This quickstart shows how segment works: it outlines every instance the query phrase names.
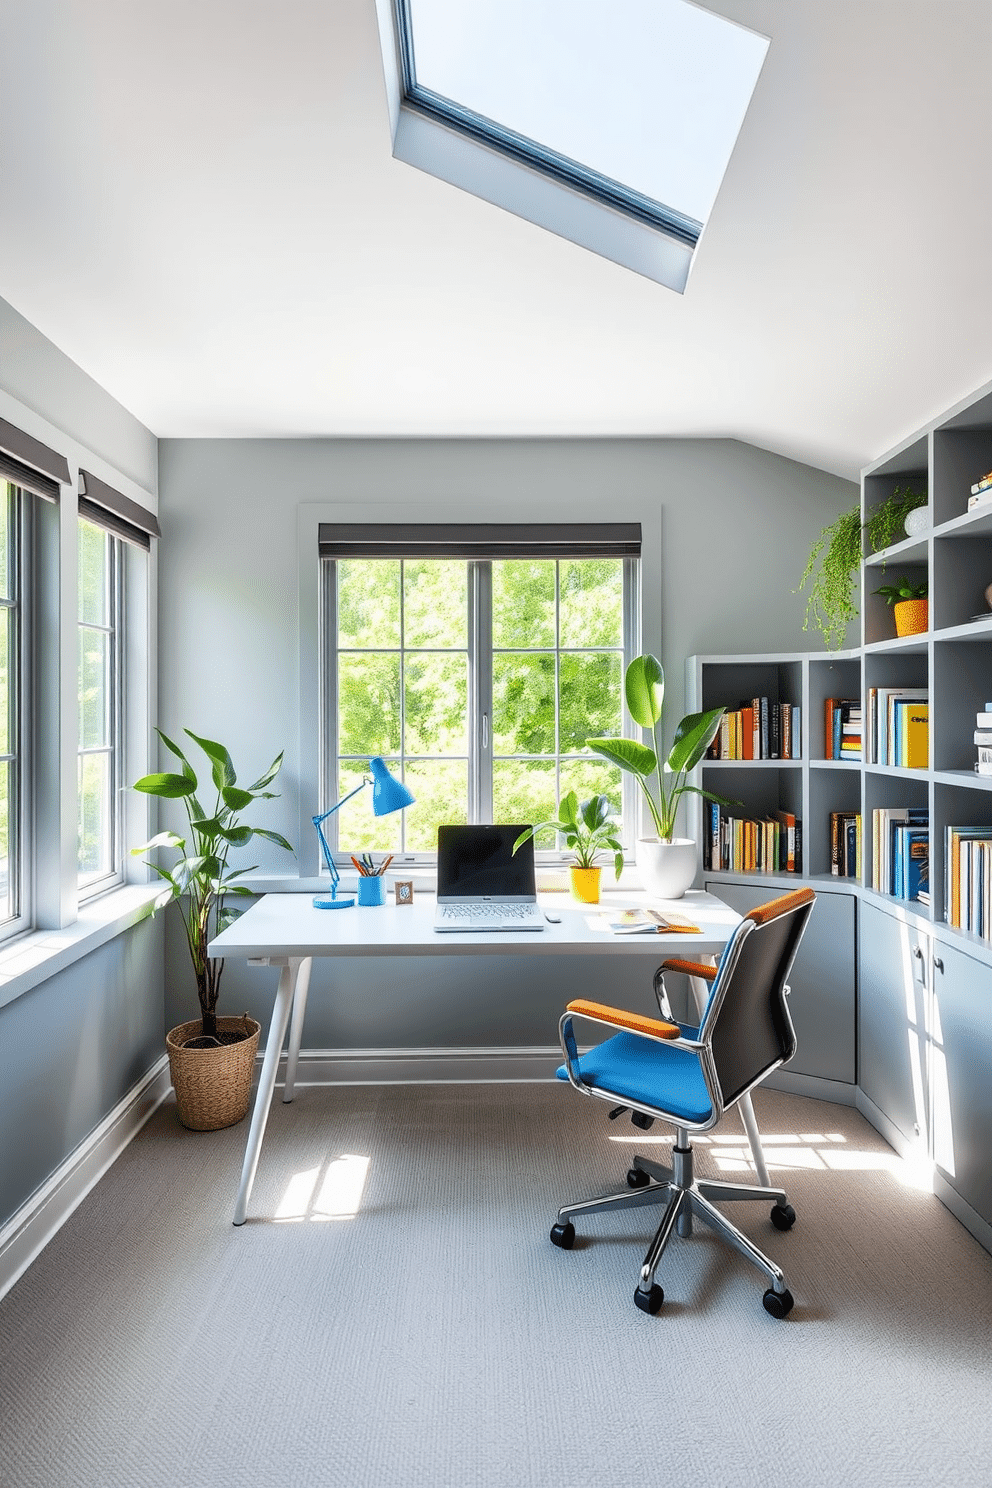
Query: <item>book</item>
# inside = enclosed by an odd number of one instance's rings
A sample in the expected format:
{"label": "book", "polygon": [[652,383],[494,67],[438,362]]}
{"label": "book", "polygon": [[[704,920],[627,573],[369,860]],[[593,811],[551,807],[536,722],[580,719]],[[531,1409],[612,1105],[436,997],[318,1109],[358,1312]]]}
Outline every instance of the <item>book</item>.
{"label": "book", "polygon": [[970,491],[972,495],[979,494],[987,490],[992,494],[992,472],[989,472],[971,485]]}
{"label": "book", "polygon": [[929,705],[924,703],[901,703],[897,705],[901,715],[899,764],[909,768],[926,768],[929,761]]}
{"label": "book", "polygon": [[630,908],[613,913],[593,916],[590,921],[594,928],[604,930],[614,934],[632,934],[673,933],[700,934],[702,930],[683,915],[667,912],[663,913],[649,908]]}
{"label": "book", "polygon": [[785,871],[793,873],[796,869],[796,818],[794,814],[783,810],[774,811],[774,817],[782,829],[780,847],[780,868]]}

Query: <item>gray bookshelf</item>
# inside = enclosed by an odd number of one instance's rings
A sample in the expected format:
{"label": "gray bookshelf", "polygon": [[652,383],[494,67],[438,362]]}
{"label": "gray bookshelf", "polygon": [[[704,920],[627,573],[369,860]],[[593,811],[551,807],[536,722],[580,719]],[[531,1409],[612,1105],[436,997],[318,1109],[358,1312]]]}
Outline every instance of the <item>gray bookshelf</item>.
{"label": "gray bookshelf", "polygon": [[[696,656],[687,661],[686,692],[689,708],[732,707],[755,694],[799,704],[802,710],[802,751],[800,760],[703,761],[695,783],[742,802],[741,814],[759,817],[776,810],[793,811],[804,823],[801,873],[754,873],[702,867],[703,807],[693,798],[690,830],[700,844],[700,881],[740,909],[804,883],[818,891],[821,934],[813,964],[794,973],[794,1010],[809,1022],[810,1038],[794,1087],[854,1102],[899,1151],[925,1156],[933,1167],[935,1191],[988,1250],[992,1244],[992,942],[948,923],[945,841],[948,826],[992,826],[992,778],[975,773],[975,716],[992,697],[992,618],[983,593],[992,580],[992,504],[967,511],[970,486],[992,469],[992,385],[987,386],[865,469],[861,478],[864,516],[898,485],[926,486],[931,527],[865,560],[861,586],[861,645],[842,652]],[[870,687],[927,687],[930,713],[929,758],[925,768],[908,769],[866,761],[828,761],[824,735],[824,701],[829,697],[861,697],[866,730]],[[907,901],[871,888],[872,813],[877,807],[926,807],[930,825],[930,902]],[[919,636],[896,638],[892,609],[872,591],[904,574],[929,581],[929,629]],[[863,844],[861,874],[852,879],[830,873],[830,812],[861,812]],[[828,1031],[822,1059],[812,1033]],[[847,1064],[838,1065],[838,1043],[851,1050]]]}

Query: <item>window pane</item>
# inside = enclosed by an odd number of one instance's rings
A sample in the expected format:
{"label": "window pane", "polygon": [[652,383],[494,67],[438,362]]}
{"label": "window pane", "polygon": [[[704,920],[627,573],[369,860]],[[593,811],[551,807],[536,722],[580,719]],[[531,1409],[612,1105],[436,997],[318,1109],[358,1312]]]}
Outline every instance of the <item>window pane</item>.
{"label": "window pane", "polygon": [[622,797],[622,778],[620,770],[604,761],[591,758],[562,761],[560,773],[561,792],[563,796],[570,790],[575,790],[580,803],[598,794],[604,794],[610,799],[615,816],[620,817]]}
{"label": "window pane", "polygon": [[553,647],[555,643],[555,562],[550,560],[508,560],[492,562],[492,609],[493,643],[495,647]]}
{"label": "window pane", "polygon": [[12,673],[10,649],[10,641],[12,626],[12,618],[10,610],[6,607],[0,607],[0,754],[7,755],[11,753],[11,709],[12,699],[10,689]]}
{"label": "window pane", "polygon": [[111,840],[111,795],[110,784],[111,762],[108,752],[80,756],[78,764],[79,829],[78,834],[78,869],[81,882],[109,874],[113,867]]}
{"label": "window pane", "polygon": [[360,647],[379,648],[399,647],[401,639],[400,616],[400,560],[370,560],[344,559],[337,563],[338,591],[338,644],[344,648]]}
{"label": "window pane", "polygon": [[[500,823],[533,823],[557,817],[555,766],[553,762],[508,761],[494,763],[493,776],[493,821]],[[554,833],[547,833],[537,839],[536,846],[555,848]]]}
{"label": "window pane", "polygon": [[343,654],[339,659],[339,752],[347,756],[365,756],[398,754],[401,747],[400,661],[399,654]]}
{"label": "window pane", "polygon": [[111,638],[109,634],[80,627],[79,633],[79,714],[80,747],[85,749],[106,746],[109,742],[109,671]]}
{"label": "window pane", "polygon": [[406,560],[403,565],[404,581],[404,641],[408,648],[465,648],[467,644],[467,566],[464,561]]}
{"label": "window pane", "polygon": [[78,575],[79,603],[79,619],[84,624],[103,626],[109,625],[110,614],[109,534],[82,519],[79,524]]}
{"label": "window pane", "polygon": [[493,748],[496,755],[523,754],[553,755],[555,751],[555,664],[553,655],[511,654],[496,654],[493,658]]}
{"label": "window pane", "polygon": [[10,538],[13,518],[14,488],[7,482],[0,479],[0,598],[12,598],[12,572],[10,558]]}
{"label": "window pane", "polygon": [[7,762],[0,762],[0,919],[11,919],[17,911],[12,876],[10,828],[13,817],[13,803],[11,797],[13,773]]}
{"label": "window pane", "polygon": [[463,655],[440,655],[426,653],[408,657],[405,670],[405,753],[420,755],[465,755],[467,751],[467,657]]}
{"label": "window pane", "polygon": [[573,560],[560,563],[560,644],[564,647],[621,647],[623,638],[623,562],[615,559]]}
{"label": "window pane", "polygon": [[405,782],[414,795],[416,804],[402,813],[406,818],[406,847],[408,851],[437,851],[437,826],[443,823],[462,824],[468,821],[468,766],[466,760],[409,761],[405,771]]}
{"label": "window pane", "polygon": [[560,750],[569,753],[583,751],[587,738],[618,734],[622,717],[621,690],[622,657],[618,654],[593,653],[585,655],[563,652],[560,664],[561,711],[560,734]]}

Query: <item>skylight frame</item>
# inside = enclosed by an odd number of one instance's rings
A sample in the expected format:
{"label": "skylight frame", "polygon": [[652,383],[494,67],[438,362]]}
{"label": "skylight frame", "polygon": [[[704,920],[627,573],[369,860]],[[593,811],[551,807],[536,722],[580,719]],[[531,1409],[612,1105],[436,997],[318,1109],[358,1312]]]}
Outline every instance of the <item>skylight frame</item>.
{"label": "skylight frame", "polygon": [[703,223],[424,86],[418,81],[410,0],[376,0],[394,157],[679,292],[684,292]]}

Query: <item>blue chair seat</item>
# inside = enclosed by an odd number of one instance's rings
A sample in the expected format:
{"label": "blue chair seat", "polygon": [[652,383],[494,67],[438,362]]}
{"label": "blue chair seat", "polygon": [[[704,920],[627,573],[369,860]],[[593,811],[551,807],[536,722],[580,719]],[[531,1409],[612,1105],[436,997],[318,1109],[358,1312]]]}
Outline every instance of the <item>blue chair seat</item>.
{"label": "blue chair seat", "polygon": [[[627,1100],[668,1111],[675,1118],[694,1123],[707,1120],[713,1111],[698,1057],[692,1053],[625,1032],[621,1032],[578,1057],[578,1072],[583,1082],[607,1091],[621,1101]],[[558,1079],[568,1080],[567,1068],[563,1064],[556,1072]]]}

